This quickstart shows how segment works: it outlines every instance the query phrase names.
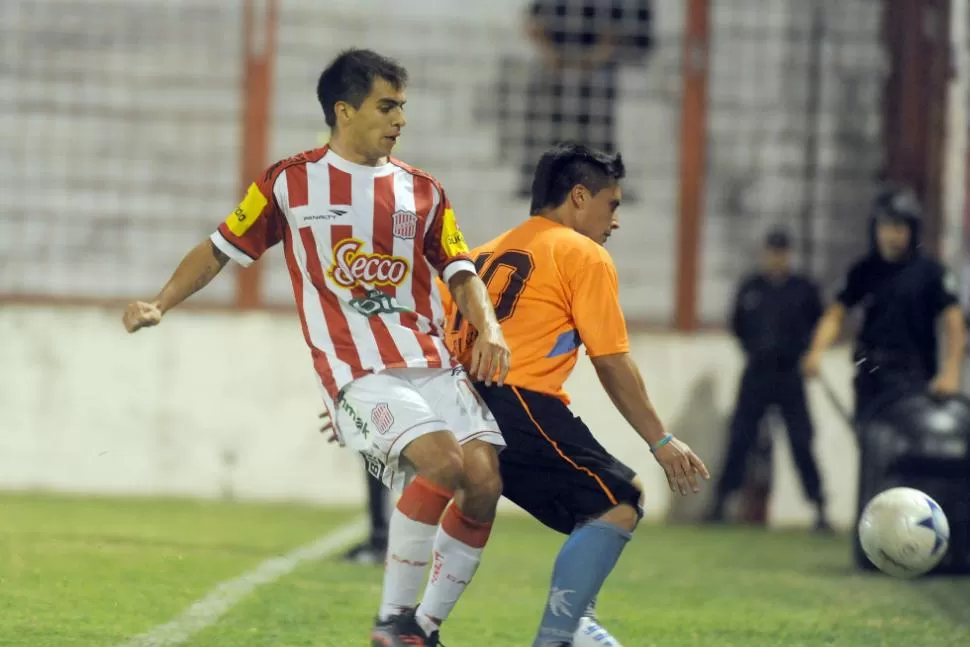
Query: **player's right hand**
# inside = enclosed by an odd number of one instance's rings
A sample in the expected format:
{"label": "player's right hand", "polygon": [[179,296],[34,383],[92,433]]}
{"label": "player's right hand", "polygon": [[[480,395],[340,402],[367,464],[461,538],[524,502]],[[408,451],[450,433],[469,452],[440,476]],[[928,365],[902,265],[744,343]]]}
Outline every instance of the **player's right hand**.
{"label": "player's right hand", "polygon": [[126,329],[130,334],[142,328],[156,325],[161,321],[162,315],[161,310],[157,304],[148,302],[136,301],[127,306],[123,316],[123,322]]}
{"label": "player's right hand", "polygon": [[817,377],[820,373],[821,361],[821,357],[818,353],[810,352],[803,357],[801,365],[803,374],[807,377]]}
{"label": "player's right hand", "polygon": [[339,438],[335,429],[332,418],[328,409],[319,414],[318,418],[320,419],[320,432],[328,436],[327,442],[329,443],[339,442]]}
{"label": "player's right hand", "polygon": [[685,496],[690,492],[698,493],[701,489],[697,479],[697,475],[708,481],[710,477],[708,470],[702,460],[696,456],[687,444],[673,437],[669,443],[655,450],[654,456],[665,472],[671,491]]}
{"label": "player's right hand", "polygon": [[468,372],[472,379],[485,382],[488,387],[494,383],[502,387],[510,368],[510,351],[505,341],[500,326],[479,333],[471,349],[471,359]]}

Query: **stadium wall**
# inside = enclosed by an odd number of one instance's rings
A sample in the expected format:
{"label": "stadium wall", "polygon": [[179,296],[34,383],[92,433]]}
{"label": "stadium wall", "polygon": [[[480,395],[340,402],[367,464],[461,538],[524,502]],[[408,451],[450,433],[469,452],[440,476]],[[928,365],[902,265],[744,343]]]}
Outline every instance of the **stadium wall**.
{"label": "stadium wall", "polygon": [[[327,442],[316,430],[319,399],[300,330],[294,316],[267,313],[231,314],[176,312],[169,315],[162,327],[127,337],[120,323],[120,312],[105,309],[10,306],[0,312],[0,488],[94,494],[161,495],[346,503],[362,502],[364,493],[358,457]],[[632,346],[659,412],[671,431],[693,446],[715,472],[719,469],[727,419],[731,411],[742,358],[733,341],[723,333],[694,334],[656,333],[635,336]],[[641,473],[648,487],[646,506],[649,517],[664,518],[675,505],[680,519],[700,509],[711,491],[708,485],[701,500],[672,502],[661,473],[642,443],[609,403],[588,361],[583,360],[567,386],[575,398],[574,407],[605,445]],[[814,385],[809,395],[817,429],[816,445],[834,522],[844,527],[851,522],[855,498],[856,447],[847,427]],[[776,442],[775,484],[770,513],[774,525],[806,524],[813,518],[803,499],[785,442]],[[838,348],[826,357],[824,370],[849,401],[850,361]]]}

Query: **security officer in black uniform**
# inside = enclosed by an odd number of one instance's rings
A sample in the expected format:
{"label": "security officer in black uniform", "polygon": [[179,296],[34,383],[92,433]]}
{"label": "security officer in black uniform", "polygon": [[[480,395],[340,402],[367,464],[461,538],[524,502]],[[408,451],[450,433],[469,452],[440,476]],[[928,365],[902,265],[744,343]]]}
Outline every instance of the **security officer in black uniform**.
{"label": "security officer in black uniform", "polygon": [[777,227],[766,235],[763,268],[742,282],[736,298],[731,326],[746,355],[747,363],[741,381],[736,408],[731,425],[725,466],[717,488],[715,502],[707,517],[709,521],[723,521],[725,502],[742,484],[747,460],[757,440],[759,426],[768,408],[773,405],[779,408],[786,425],[794,460],[807,498],[815,504],[817,512],[816,528],[823,531],[830,528],[825,512],[819,473],[812,451],[813,429],[806,402],[805,387],[800,368],[801,359],[809,346],[813,330],[823,310],[817,286],[806,277],[792,272],[790,236],[786,230]]}
{"label": "security officer in black uniform", "polygon": [[[854,430],[860,439],[860,480],[855,519],[861,514],[867,495],[862,478],[866,471],[869,423],[885,405],[928,389],[941,397],[958,393],[965,342],[965,330],[956,277],[939,263],[920,252],[921,209],[913,192],[905,187],[886,186],[873,202],[870,217],[871,251],[851,267],[836,300],[826,311],[815,332],[811,348],[803,363],[804,373],[810,376],[818,374],[822,354],[840,334],[847,310],[859,307],[864,318],[855,343],[853,360],[856,366]],[[862,568],[872,567],[861,548],[858,533],[853,532],[853,554],[855,563]],[[942,361],[938,361],[937,325],[942,321],[946,339]]]}
{"label": "security officer in black uniform", "polygon": [[[920,231],[921,209],[913,192],[905,187],[887,186],[876,198],[870,215],[871,251],[852,266],[836,299],[823,316],[815,332],[812,346],[803,363],[806,375],[818,375],[822,353],[839,337],[847,310],[857,307],[863,310],[863,323],[855,344],[854,359],[857,369],[854,383],[856,429],[862,429],[866,420],[883,404],[907,394],[927,389],[944,396],[958,393],[965,343],[965,325],[960,306],[958,285],[954,274],[920,251]],[[942,319],[946,341],[942,362],[938,361],[937,326]]]}

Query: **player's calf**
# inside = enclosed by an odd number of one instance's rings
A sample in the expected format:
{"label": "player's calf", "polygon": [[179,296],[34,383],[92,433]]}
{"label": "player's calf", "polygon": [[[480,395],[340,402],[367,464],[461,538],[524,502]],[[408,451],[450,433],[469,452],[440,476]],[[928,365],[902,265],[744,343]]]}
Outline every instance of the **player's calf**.
{"label": "player's calf", "polygon": [[571,644],[580,627],[582,617],[597,595],[614,567],[642,516],[643,487],[635,476],[631,483],[635,489],[626,500],[615,505],[597,518],[575,529],[560,550],[555,563],[547,605],[533,647],[545,647],[562,643]]}
{"label": "player's calf", "polygon": [[501,481],[495,447],[488,443],[474,440],[463,446],[464,464],[460,488],[454,502],[445,513],[434,543],[432,569],[424,597],[416,613],[416,620],[430,637],[448,616],[476,572],[491,531],[498,500],[501,495]]}
{"label": "player's calf", "polygon": [[385,621],[415,607],[421,586],[425,579],[425,572],[432,558],[432,552],[442,516],[462,478],[462,451],[450,432],[442,431],[421,435],[404,448],[402,455],[416,475],[404,489],[389,522],[389,533],[382,600],[379,612],[379,621]]}

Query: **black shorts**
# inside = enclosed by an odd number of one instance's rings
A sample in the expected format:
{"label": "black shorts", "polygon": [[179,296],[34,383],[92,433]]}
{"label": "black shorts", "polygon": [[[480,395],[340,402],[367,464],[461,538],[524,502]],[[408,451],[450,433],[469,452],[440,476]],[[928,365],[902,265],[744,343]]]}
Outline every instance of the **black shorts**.
{"label": "black shorts", "polygon": [[496,419],[507,445],[499,454],[504,496],[522,508],[548,527],[565,534],[571,533],[576,526],[598,517],[618,504],[627,503],[639,510],[640,491],[634,484],[635,472],[612,456],[593,436],[588,427],[560,400],[552,396],[510,386],[488,387],[481,383],[475,384]]}

